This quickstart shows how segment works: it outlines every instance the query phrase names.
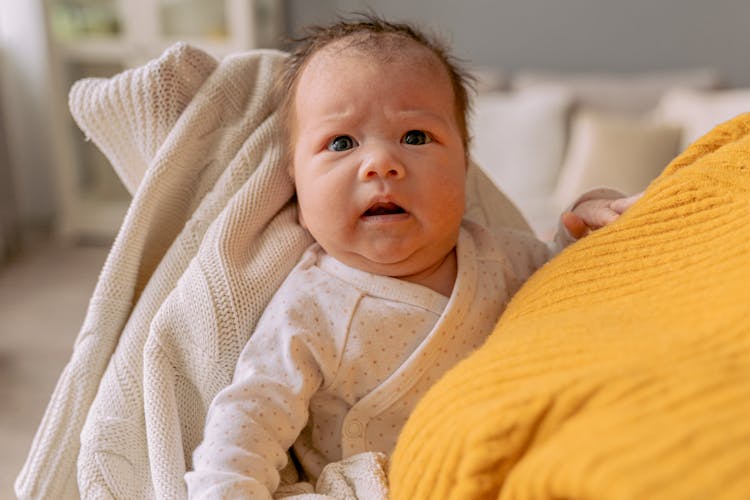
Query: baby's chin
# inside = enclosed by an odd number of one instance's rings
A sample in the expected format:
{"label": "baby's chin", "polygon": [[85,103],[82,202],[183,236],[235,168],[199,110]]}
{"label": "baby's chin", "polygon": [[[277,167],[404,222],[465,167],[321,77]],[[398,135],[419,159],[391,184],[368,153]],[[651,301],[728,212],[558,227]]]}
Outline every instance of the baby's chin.
{"label": "baby's chin", "polygon": [[388,276],[398,278],[412,273],[412,269],[417,269],[421,266],[416,262],[411,262],[410,259],[401,259],[392,255],[380,257],[381,256],[370,256],[352,252],[336,253],[328,252],[329,254],[350,267],[373,274]]}
{"label": "baby's chin", "polygon": [[331,254],[338,260],[352,267],[368,273],[413,281],[411,278],[423,275],[440,266],[446,256],[452,252],[455,245],[441,252],[434,248],[427,249],[422,251],[418,250],[406,255],[398,255],[392,252],[383,255],[375,254],[365,254],[350,252],[339,255]]}

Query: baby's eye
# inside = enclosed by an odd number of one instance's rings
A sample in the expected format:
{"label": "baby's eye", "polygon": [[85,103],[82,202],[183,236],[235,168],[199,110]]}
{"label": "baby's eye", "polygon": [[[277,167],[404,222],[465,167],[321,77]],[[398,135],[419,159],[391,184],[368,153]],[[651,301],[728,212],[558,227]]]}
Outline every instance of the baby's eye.
{"label": "baby's eye", "polygon": [[351,149],[357,145],[356,140],[351,137],[346,135],[336,137],[330,141],[327,147],[328,150],[336,152],[340,152],[345,151]]}
{"label": "baby's eye", "polygon": [[402,138],[402,143],[410,145],[423,145],[432,142],[432,138],[425,132],[420,130],[411,130],[406,132]]}

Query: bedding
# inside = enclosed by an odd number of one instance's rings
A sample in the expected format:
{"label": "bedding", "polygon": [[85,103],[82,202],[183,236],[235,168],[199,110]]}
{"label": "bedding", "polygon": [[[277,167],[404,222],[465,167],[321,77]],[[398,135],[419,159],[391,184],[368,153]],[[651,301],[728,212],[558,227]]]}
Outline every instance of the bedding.
{"label": "bedding", "polygon": [[750,113],[718,126],[679,155],[647,189],[643,198],[615,223],[575,243],[537,272],[512,300],[486,344],[444,376],[420,402],[400,435],[389,473],[392,499],[431,498],[639,499],[750,498],[750,206]]}
{"label": "bedding", "polygon": [[[236,361],[266,304],[312,239],[297,222],[293,183],[282,160],[284,139],[278,121],[272,88],[286,55],[279,51],[259,50],[234,55],[219,61],[189,44],[176,44],[155,61],[107,79],[86,79],[76,83],[70,93],[70,110],[81,129],[102,150],[134,197],[97,283],[71,357],[58,382],[15,487],[19,498],[185,498],[183,477],[202,434],[207,408],[216,393],[230,382]],[[382,456],[367,453],[332,465],[317,485],[336,498],[382,498],[385,487]],[[492,228],[507,226],[530,230],[520,213],[476,166],[470,166],[467,178],[467,217]],[[311,491],[303,485],[285,490],[288,494]]]}

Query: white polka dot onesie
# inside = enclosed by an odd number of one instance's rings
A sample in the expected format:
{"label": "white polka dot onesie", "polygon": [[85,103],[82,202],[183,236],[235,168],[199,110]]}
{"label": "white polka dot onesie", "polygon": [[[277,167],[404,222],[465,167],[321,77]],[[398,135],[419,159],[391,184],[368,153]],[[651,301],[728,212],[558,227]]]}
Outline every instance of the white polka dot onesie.
{"label": "white polka dot onesie", "polygon": [[238,361],[233,382],[216,396],[209,409],[203,441],[194,454],[194,470],[185,475],[191,497],[269,498],[279,485],[279,471],[287,464],[287,450],[292,447],[309,481],[314,482],[325,465],[364,451],[392,452],[399,432],[416,403],[444,372],[481,344],[489,334],[509,299],[526,279],[551,256],[549,248],[528,233],[509,229],[498,236],[471,222],[463,222],[456,249],[458,270],[454,288],[449,298],[420,285],[351,268],[329,256],[316,244],[309,248],[273,298]]}

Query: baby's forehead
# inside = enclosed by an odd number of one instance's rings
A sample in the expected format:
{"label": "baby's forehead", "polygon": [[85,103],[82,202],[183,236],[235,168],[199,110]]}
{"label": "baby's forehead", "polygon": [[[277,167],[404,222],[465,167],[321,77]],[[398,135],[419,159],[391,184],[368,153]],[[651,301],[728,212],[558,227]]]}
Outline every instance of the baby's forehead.
{"label": "baby's forehead", "polygon": [[[462,113],[451,76],[451,68],[433,49],[411,38],[392,34],[370,34],[361,37],[357,35],[335,40],[319,48],[309,55],[297,74],[296,82],[292,89],[289,112],[287,120],[295,134],[300,106],[307,108],[309,103],[317,102],[319,97],[316,93],[322,89],[341,88],[341,97],[351,97],[351,92],[347,92],[345,82],[350,76],[364,72],[386,70],[382,75],[392,75],[386,80],[376,77],[371,80],[372,85],[383,88],[380,84],[388,85],[393,75],[413,75],[413,80],[420,80],[410,88],[444,88],[447,92],[443,97],[453,102],[455,120],[463,127],[461,119]],[[438,100],[443,105],[450,105],[442,97]]]}
{"label": "baby's forehead", "polygon": [[395,34],[383,34],[363,33],[348,36],[342,39],[336,40],[320,48],[308,61],[308,66],[316,59],[320,62],[324,62],[329,58],[336,58],[349,57],[361,60],[371,60],[376,63],[382,64],[399,63],[407,63],[408,65],[447,69],[444,64],[430,48],[410,38]]}

